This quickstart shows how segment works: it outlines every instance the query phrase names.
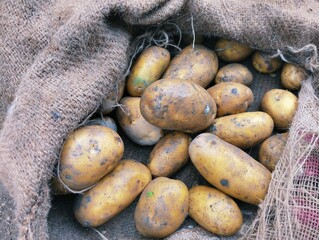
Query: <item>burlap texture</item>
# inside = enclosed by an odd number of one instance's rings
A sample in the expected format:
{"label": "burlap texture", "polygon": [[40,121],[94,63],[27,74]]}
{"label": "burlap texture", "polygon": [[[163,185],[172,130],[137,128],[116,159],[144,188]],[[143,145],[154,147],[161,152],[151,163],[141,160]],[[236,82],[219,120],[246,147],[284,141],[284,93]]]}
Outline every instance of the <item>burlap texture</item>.
{"label": "burlap texture", "polygon": [[[123,80],[130,61],[136,29],[142,29],[150,24],[157,24],[180,14],[189,16],[181,20],[181,28],[185,31],[191,32],[191,18],[193,19],[196,32],[211,36],[224,37],[238,40],[255,48],[281,54],[288,59],[300,63],[313,72],[318,71],[316,49],[319,45],[319,1],[302,1],[210,1],[160,0],[138,1],[90,1],[64,1],[60,0],[46,1],[15,1],[3,0],[0,7],[0,118],[1,133],[0,138],[0,177],[16,204],[16,219],[20,239],[48,239],[46,218],[50,207],[50,194],[48,185],[64,139],[73,130],[93,111],[97,109],[103,97],[108,94],[117,82]],[[311,84],[307,84],[308,91],[304,92],[313,104],[313,108],[305,112],[299,107],[293,126],[297,130],[300,123],[305,123],[305,119],[318,119],[314,114],[318,112],[318,99],[315,98],[313,86],[318,84],[318,78],[313,78]],[[282,226],[275,224],[265,224],[270,219],[261,211],[251,232],[262,238],[269,231],[280,231]],[[290,137],[287,149],[297,149],[308,144],[300,143],[299,137]],[[283,159],[289,158],[289,164],[302,168],[302,163],[287,151]],[[311,131],[318,135],[318,121],[310,120],[312,124],[307,124],[303,131]],[[296,234],[293,227],[288,229],[281,239],[291,239],[292,234]],[[277,186],[276,175],[281,176],[282,172],[278,170],[274,175],[273,187]],[[312,205],[318,208],[318,197],[311,195],[316,205]],[[305,230],[302,235],[295,235],[296,239],[303,239]],[[298,198],[294,203],[303,203],[304,199]],[[301,97],[301,106],[308,101]],[[285,207],[282,211],[288,212],[292,209]],[[309,226],[299,223],[298,227]],[[284,196],[283,202],[290,201]]]}

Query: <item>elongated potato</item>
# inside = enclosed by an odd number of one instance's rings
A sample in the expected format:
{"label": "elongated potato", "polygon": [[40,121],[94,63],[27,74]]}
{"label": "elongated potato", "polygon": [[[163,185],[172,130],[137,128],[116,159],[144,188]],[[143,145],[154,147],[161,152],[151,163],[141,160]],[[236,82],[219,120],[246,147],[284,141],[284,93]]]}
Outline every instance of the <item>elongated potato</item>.
{"label": "elongated potato", "polygon": [[177,79],[196,82],[196,83],[205,88],[214,78],[217,72],[218,68],[218,59],[215,53],[211,50],[201,45],[195,45],[194,49],[192,45],[191,45],[182,50],[178,55],[173,58],[164,74],[162,78],[165,79]]}
{"label": "elongated potato", "polygon": [[170,55],[169,51],[163,48],[156,46],[152,46],[143,51],[138,58],[133,66],[130,74],[127,80],[127,90],[130,96],[139,97],[141,96],[145,88],[153,82],[159,79],[163,73],[166,69],[170,62]]}
{"label": "elongated potato", "polygon": [[283,62],[278,58],[273,58],[269,55],[265,53],[259,51],[255,51],[253,55],[252,56],[252,63],[254,67],[258,72],[265,73],[272,73],[276,71],[281,67]]}
{"label": "elongated potato", "polygon": [[239,62],[245,60],[253,51],[251,48],[246,45],[245,45],[233,40],[221,39],[220,39],[216,42],[215,46],[214,50],[215,50],[218,57],[222,60],[226,62]]}
{"label": "elongated potato", "polygon": [[247,67],[241,64],[237,63],[232,63],[234,64],[228,64],[218,70],[218,71],[215,78],[215,82],[216,84],[224,82],[235,82],[243,84],[247,86],[248,86],[252,83],[253,79],[253,75],[252,74]]}
{"label": "elongated potato", "polygon": [[122,139],[115,131],[107,127],[96,125],[92,126],[86,126],[76,130],[69,135],[65,142],[61,153],[60,166],[60,178],[68,187],[74,190],[82,190],[94,184],[115,167],[123,156],[124,146]]}
{"label": "elongated potato", "polygon": [[141,113],[148,122],[160,128],[170,130],[176,130],[191,133],[197,132],[206,128],[212,123],[216,115],[216,105],[213,99],[207,91],[199,85],[191,81],[162,79],[155,82],[148,87],[144,92],[141,98]]}
{"label": "elongated potato", "polygon": [[297,90],[301,88],[301,86],[302,82],[308,78],[308,77],[307,73],[305,69],[301,67],[291,63],[285,63],[283,66],[281,74],[281,82],[284,88],[291,90]]}
{"label": "elongated potato", "polygon": [[245,112],[254,100],[253,94],[250,88],[240,83],[232,82],[222,82],[224,83],[217,84],[207,89],[208,93],[212,96],[216,104],[217,108],[217,117],[239,113]]}
{"label": "elongated potato", "polygon": [[188,213],[189,202],[188,195],[188,190],[186,185],[182,181],[170,179],[165,177],[158,177],[150,182],[143,191],[141,195],[135,210],[134,217],[135,225],[139,233],[148,238],[163,238],[171,234],[178,229],[185,219]]}
{"label": "elongated potato", "polygon": [[154,147],[149,157],[149,161],[147,165],[151,172],[153,176],[158,177],[160,176],[165,177],[170,176],[177,172],[180,168],[186,164],[189,158],[188,149],[191,139],[187,134],[180,132],[174,132],[168,134],[161,139],[159,141]]}
{"label": "elongated potato", "polygon": [[225,141],[234,145],[240,148],[245,149],[252,147],[263,141],[271,135],[274,128],[274,123],[272,119],[268,114],[263,112],[258,111],[256,112],[247,112],[216,118],[214,122],[207,130]]}
{"label": "elongated potato", "polygon": [[257,205],[265,198],[271,178],[271,174],[262,164],[255,160],[244,151],[224,141],[212,133],[202,133],[195,138],[191,143],[189,149],[190,158],[196,168],[203,177],[211,184],[223,192],[235,198],[248,203]]}
{"label": "elongated potato", "polygon": [[201,226],[212,233],[224,236],[230,236],[236,233],[240,228],[243,222],[243,217],[240,209],[234,200],[230,197],[224,193],[214,188],[206,186],[193,186],[189,191],[189,216],[193,219]]}
{"label": "elongated potato", "polygon": [[151,180],[151,174],[147,167],[141,163],[133,160],[122,160],[111,172],[98,182],[99,183],[83,195],[80,195],[76,200],[74,213],[77,220],[85,227],[96,227],[106,222],[122,211],[132,203],[135,199],[143,190]]}

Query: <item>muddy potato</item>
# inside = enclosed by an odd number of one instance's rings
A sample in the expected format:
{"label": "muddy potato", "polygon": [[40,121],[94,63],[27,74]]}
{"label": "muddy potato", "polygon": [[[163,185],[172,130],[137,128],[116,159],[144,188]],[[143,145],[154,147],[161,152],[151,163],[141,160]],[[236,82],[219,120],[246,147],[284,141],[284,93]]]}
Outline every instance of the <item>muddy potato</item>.
{"label": "muddy potato", "polygon": [[84,227],[95,227],[103,224],[128,207],[143,190],[151,180],[151,174],[147,167],[141,163],[133,160],[123,160],[114,168],[115,169],[99,181],[97,185],[84,194],[79,196],[76,201],[74,212],[76,218]]}
{"label": "muddy potato", "polygon": [[252,56],[252,63],[254,67],[258,72],[265,73],[272,73],[276,71],[281,67],[283,62],[278,58],[273,58],[269,55],[265,53],[259,51],[255,51],[253,55]]}
{"label": "muddy potato", "polygon": [[170,55],[169,51],[164,48],[156,46],[151,46],[143,51],[138,58],[133,66],[130,74],[127,80],[127,90],[130,96],[138,97],[141,96],[145,88],[153,82],[159,79],[169,64],[170,60]]}
{"label": "muddy potato", "polygon": [[271,135],[274,127],[274,123],[272,118],[266,113],[259,111],[255,112],[247,112],[216,118],[214,122],[206,131],[214,134],[223,140],[238,147],[243,149],[247,149],[252,147],[263,141]]}
{"label": "muddy potato", "polygon": [[253,94],[250,88],[240,83],[232,82],[222,82],[224,83],[217,84],[207,89],[208,93],[212,96],[216,104],[217,108],[217,117],[239,113],[245,112],[254,100]]}
{"label": "muddy potato", "polygon": [[135,226],[139,233],[145,237],[150,238],[163,238],[173,233],[178,229],[185,219],[188,213],[189,200],[188,195],[188,188],[182,181],[171,179],[164,177],[158,177],[150,182],[143,191],[137,204],[134,215]]}
{"label": "muddy potato", "polygon": [[67,186],[73,190],[82,190],[94,184],[115,167],[123,156],[124,146],[122,139],[114,130],[103,126],[96,125],[94,126],[86,126],[76,130],[69,135],[65,142],[61,153],[60,164],[60,178]]}
{"label": "muddy potato", "polygon": [[228,64],[218,70],[218,71],[215,78],[215,82],[216,84],[224,82],[235,82],[243,84],[247,86],[248,86],[252,83],[253,79],[253,75],[252,74],[247,67],[241,64],[237,63],[231,63],[233,64]]}
{"label": "muddy potato", "polygon": [[239,62],[245,60],[253,51],[251,48],[246,45],[240,43],[232,40],[223,39],[219,39],[216,43],[214,49],[218,57],[222,60],[226,62]]}
{"label": "muddy potato", "polygon": [[91,125],[99,125],[107,127],[112,129],[113,130],[117,132],[117,127],[116,123],[113,118],[112,118],[108,116],[104,116],[101,118],[96,118],[88,120],[85,124],[86,126]]}
{"label": "muddy potato", "polygon": [[283,66],[281,73],[281,82],[284,88],[291,90],[297,90],[301,88],[301,86],[302,82],[308,78],[307,72],[301,67],[291,63],[285,63]]}
{"label": "muddy potato", "polygon": [[213,122],[216,114],[216,105],[213,99],[207,91],[199,85],[191,81],[162,79],[155,82],[148,87],[144,92],[141,98],[141,112],[144,118],[150,123],[163,129],[174,130],[191,133],[197,132],[206,128]]}
{"label": "muddy potato", "polygon": [[180,132],[174,132],[168,134],[161,139],[159,141],[154,147],[149,157],[149,161],[147,165],[151,172],[153,176],[158,177],[160,176],[165,177],[170,176],[177,172],[180,168],[186,164],[189,158],[188,152],[188,148],[191,140],[190,136],[184,133]]}
{"label": "muddy potato", "polygon": [[292,93],[286,90],[280,89],[271,89],[265,93],[262,99],[261,104],[261,109],[272,117],[276,128],[279,129],[288,129],[290,126],[293,118],[297,109],[298,103],[298,98]]}
{"label": "muddy potato", "polygon": [[265,198],[271,178],[271,173],[260,163],[254,159],[241,149],[224,141],[212,133],[202,133],[195,138],[191,143],[189,149],[189,153],[191,160],[198,171],[207,181],[218,189],[227,194],[242,201],[252,204],[257,205]]}
{"label": "muddy potato", "polygon": [[57,176],[56,176],[52,177],[52,178],[50,182],[52,191],[52,193],[55,195],[64,195],[72,193],[64,186],[64,185],[59,179]]}
{"label": "muddy potato", "polygon": [[158,127],[151,124],[147,121],[144,118],[141,114],[140,108],[140,104],[141,98],[139,97],[125,97],[120,101],[121,107],[116,109],[116,117],[119,124],[127,136],[134,142],[140,145],[152,145],[156,144],[163,135],[164,135],[162,129]]}
{"label": "muddy potato", "polygon": [[125,83],[124,81],[120,81],[116,84],[115,84],[113,88],[109,93],[102,101],[100,108],[100,112],[105,115],[113,111],[123,96],[125,88]]}
{"label": "muddy potato", "polygon": [[236,233],[241,227],[243,222],[243,218],[241,210],[233,199],[224,193],[214,188],[206,186],[199,186],[201,185],[192,187],[189,191],[189,214],[191,218],[195,220],[198,224],[210,232],[220,235],[225,236],[230,236]]}
{"label": "muddy potato", "polygon": [[288,132],[284,132],[286,133],[277,134],[272,136],[268,138],[261,144],[259,149],[258,158],[259,162],[265,166],[269,171],[273,172],[278,161],[282,154],[288,138]]}
{"label": "muddy potato", "polygon": [[211,50],[201,45],[195,45],[194,49],[192,45],[185,48],[176,56],[172,59],[169,65],[162,78],[165,79],[178,79],[187,81],[191,81],[195,82],[204,88],[213,80],[217,72],[218,68],[218,59],[215,53]]}

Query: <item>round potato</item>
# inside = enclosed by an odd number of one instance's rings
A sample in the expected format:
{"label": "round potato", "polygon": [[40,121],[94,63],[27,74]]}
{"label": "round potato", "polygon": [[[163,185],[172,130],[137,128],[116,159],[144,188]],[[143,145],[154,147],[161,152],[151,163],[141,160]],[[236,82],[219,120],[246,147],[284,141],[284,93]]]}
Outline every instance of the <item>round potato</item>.
{"label": "round potato", "polygon": [[220,191],[216,189],[206,186],[193,186],[189,191],[189,216],[193,219],[201,226],[212,233],[224,236],[230,236],[234,234],[239,230],[242,225],[243,221],[243,217],[240,209],[236,203],[232,198]]}
{"label": "round potato", "polygon": [[224,83],[217,84],[207,89],[208,93],[212,96],[216,104],[217,108],[217,117],[239,113],[245,112],[254,100],[253,94],[250,88],[240,83],[232,82],[222,82]]}
{"label": "round potato", "polygon": [[213,124],[206,131],[214,134],[223,140],[238,147],[243,149],[247,149],[253,147],[259,143],[263,141],[271,135],[274,128],[274,123],[272,118],[266,113],[259,111],[255,112],[247,112],[216,118]]}
{"label": "round potato", "polygon": [[178,229],[185,219],[188,213],[189,202],[188,193],[188,188],[182,181],[170,179],[165,177],[158,177],[150,182],[143,191],[141,195],[135,210],[134,217],[135,225],[139,233],[148,238],[163,238],[173,233]]}
{"label": "round potato", "polygon": [[281,74],[281,82],[284,88],[291,90],[299,90],[301,87],[302,82],[308,78],[308,75],[305,69],[294,64],[290,63],[285,63],[283,66]]}
{"label": "round potato", "polygon": [[86,126],[93,125],[99,125],[104,126],[110,128],[115,131],[117,132],[117,127],[116,123],[113,118],[106,116],[101,117],[103,118],[97,118],[88,120],[85,124]]}
{"label": "round potato", "polygon": [[251,48],[246,45],[245,45],[233,40],[221,39],[219,39],[216,43],[214,48],[217,55],[220,59],[226,62],[239,62],[245,60],[253,51]]}
{"label": "round potato", "polygon": [[192,81],[198,84],[204,88],[206,88],[210,82],[214,79],[218,69],[218,59],[215,53],[211,50],[201,45],[195,45],[194,49],[192,45],[191,45],[183,49],[178,55],[173,58],[164,74],[162,78],[165,79],[178,79],[188,81]]}
{"label": "round potato", "polygon": [[189,147],[189,153],[191,160],[198,171],[207,181],[218,189],[227,194],[242,201],[252,204],[257,205],[265,198],[271,178],[271,173],[260,163],[247,154],[247,153],[233,145],[226,142],[211,133],[202,133],[195,138],[191,143]]}
{"label": "round potato", "polygon": [[123,156],[124,146],[122,139],[114,130],[103,126],[96,125],[94,126],[86,126],[76,130],[69,135],[65,142],[61,153],[60,164],[60,178],[67,186],[73,190],[82,190],[93,185],[101,179],[105,175],[111,171],[118,163]]}
{"label": "round potato", "polygon": [[140,145],[155,145],[164,134],[161,128],[158,127],[151,124],[147,121],[144,118],[141,114],[140,108],[140,104],[141,98],[139,97],[125,97],[120,101],[121,107],[116,109],[116,117],[120,126],[128,137],[134,142]]}
{"label": "round potato", "polygon": [[64,186],[64,184],[59,180],[60,179],[56,176],[52,178],[50,184],[51,182],[51,188],[54,195],[64,195],[72,193]]}
{"label": "round potato", "polygon": [[207,91],[199,85],[191,81],[162,79],[155,82],[148,87],[144,92],[141,98],[141,113],[146,120],[152,124],[160,128],[170,130],[176,130],[184,132],[193,133],[197,132],[206,128],[212,123],[216,115],[216,105],[213,99]]}
{"label": "round potato", "polygon": [[255,51],[253,55],[252,56],[252,63],[254,67],[258,72],[265,73],[272,73],[276,71],[282,66],[283,62],[278,58],[273,58],[269,55],[265,53],[259,51]]}
{"label": "round potato", "polygon": [[123,96],[125,88],[125,83],[124,81],[120,81],[116,83],[113,88],[109,93],[103,100],[100,107],[100,112],[105,115],[111,112],[117,107],[119,102]]}
{"label": "round potato", "polygon": [[234,64],[228,64],[218,70],[218,71],[215,78],[215,82],[216,84],[224,82],[235,82],[243,84],[247,86],[248,86],[252,83],[253,79],[253,75],[252,74],[247,67],[241,64],[237,63],[232,63]]}
{"label": "round potato", "polygon": [[141,163],[133,160],[123,160],[114,168],[115,169],[99,181],[97,185],[84,194],[79,196],[76,201],[74,212],[76,218],[84,227],[96,227],[106,222],[122,211],[132,203],[135,199],[143,190],[151,180],[151,174],[147,167]]}
{"label": "round potato", "polygon": [[269,171],[273,172],[275,169],[275,167],[282,154],[288,138],[288,132],[284,132],[286,133],[278,134],[274,135],[268,138],[260,145],[258,158],[259,162],[265,166]]}
{"label": "round potato", "polygon": [[286,90],[280,89],[271,89],[265,93],[262,99],[261,104],[261,109],[272,117],[276,128],[279,129],[288,129],[290,126],[293,118],[297,109],[298,103],[298,98],[292,93]]}
{"label": "round potato", "polygon": [[163,48],[156,46],[151,46],[143,51],[140,55],[136,61],[133,66],[130,74],[127,80],[127,90],[130,96],[139,97],[141,96],[145,88],[153,82],[159,79],[169,64],[170,60],[170,55],[169,51]]}
{"label": "round potato", "polygon": [[149,157],[149,161],[147,165],[151,172],[154,177],[158,177],[160,176],[165,177],[170,176],[177,172],[180,168],[186,164],[189,158],[188,149],[191,139],[187,134],[180,132],[174,132],[168,134],[161,139],[159,141],[155,146],[152,151]]}

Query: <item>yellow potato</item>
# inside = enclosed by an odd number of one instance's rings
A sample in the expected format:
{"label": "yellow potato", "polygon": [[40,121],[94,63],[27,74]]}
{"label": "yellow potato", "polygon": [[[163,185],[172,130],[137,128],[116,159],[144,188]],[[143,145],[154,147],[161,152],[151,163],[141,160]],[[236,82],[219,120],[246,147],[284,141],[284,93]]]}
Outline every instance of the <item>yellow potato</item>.
{"label": "yellow potato", "polygon": [[113,111],[123,96],[125,88],[125,83],[124,81],[120,81],[116,83],[113,88],[109,93],[103,100],[100,107],[100,112],[105,115]]}
{"label": "yellow potato", "polygon": [[247,67],[241,64],[237,63],[231,63],[233,64],[228,64],[218,70],[218,71],[215,78],[215,82],[216,84],[224,82],[235,82],[243,84],[247,86],[248,86],[252,83],[253,79],[253,75],[252,74]]}
{"label": "yellow potato", "polygon": [[161,139],[159,141],[154,147],[149,157],[149,161],[147,165],[151,172],[153,176],[157,177],[161,176],[163,177],[170,176],[177,172],[180,168],[186,164],[189,158],[188,149],[191,139],[187,134],[180,132],[174,132],[168,134]]}
{"label": "yellow potato", "polygon": [[148,87],[144,92],[141,98],[141,112],[144,118],[150,123],[163,129],[174,130],[191,133],[197,132],[206,128],[213,122],[216,114],[216,105],[213,99],[206,90],[199,85],[191,81],[162,79],[155,82]]}
{"label": "yellow potato", "polygon": [[308,75],[305,69],[294,64],[290,63],[285,63],[283,66],[281,74],[281,82],[284,88],[291,90],[297,90],[301,88],[301,86],[302,82],[308,78]]}
{"label": "yellow potato", "polygon": [[151,180],[151,174],[147,167],[141,163],[133,160],[122,160],[111,172],[98,182],[99,183],[83,195],[80,195],[76,200],[74,212],[76,218],[84,227],[95,227],[103,224],[128,207],[143,190]]}
{"label": "yellow potato", "polygon": [[245,112],[254,100],[253,94],[250,88],[240,83],[232,82],[222,82],[211,87],[207,89],[208,93],[212,96],[216,104],[217,108],[217,117],[239,113]]}
{"label": "yellow potato", "polygon": [[115,167],[123,156],[124,146],[122,139],[114,130],[103,126],[96,125],[94,126],[86,126],[76,130],[69,135],[65,142],[61,153],[60,166],[60,178],[67,186],[73,190],[82,190],[94,184]]}
{"label": "yellow potato", "polygon": [[189,216],[193,219],[201,226],[212,233],[224,236],[230,236],[236,233],[240,228],[243,222],[243,217],[240,209],[236,203],[232,198],[220,191],[216,189],[210,187],[204,186],[193,186],[189,191]]}
{"label": "yellow potato", "polygon": [[221,39],[219,39],[216,43],[214,48],[217,55],[220,59],[226,62],[239,62],[245,60],[253,51],[251,48],[246,45],[240,43],[233,40]]}
{"label": "yellow potato", "polygon": [[189,149],[190,158],[196,168],[199,172],[207,181],[218,189],[227,194],[242,201],[252,204],[257,205],[265,198],[271,178],[271,174],[262,164],[255,160],[244,151],[224,141],[211,133],[202,133],[195,138],[191,143]]}
{"label": "yellow potato", "polygon": [[266,139],[261,145],[259,149],[259,159],[258,157],[259,162],[265,166],[269,171],[273,172],[278,161],[282,154],[288,138],[288,132],[280,134],[277,134],[272,136]]}
{"label": "yellow potato", "polygon": [[261,106],[262,111],[268,113],[273,119],[276,129],[288,129],[290,126],[293,118],[297,109],[298,103],[298,98],[292,93],[286,90],[280,89],[271,89],[265,93],[262,99]]}
{"label": "yellow potato", "polygon": [[134,217],[135,225],[139,233],[145,237],[150,238],[163,238],[175,232],[181,225],[185,219],[188,213],[189,200],[188,195],[188,188],[182,181],[170,179],[165,177],[158,177],[150,182],[143,191],[141,195],[135,210]]}
{"label": "yellow potato", "polygon": [[161,128],[151,124],[147,121],[144,118],[141,114],[140,108],[140,104],[141,98],[139,97],[125,97],[120,101],[121,107],[116,109],[116,117],[119,124],[127,136],[134,142],[140,145],[155,145],[164,134]]}
{"label": "yellow potato", "polygon": [[170,60],[170,55],[169,51],[164,48],[156,46],[151,46],[143,51],[138,58],[133,66],[130,74],[127,80],[127,90],[130,96],[138,97],[141,96],[145,88],[153,82],[159,79],[169,64]]}
{"label": "yellow potato", "polygon": [[252,56],[252,63],[254,67],[258,72],[265,73],[271,73],[276,71],[281,67],[283,62],[278,58],[273,58],[269,55],[265,53],[259,51],[255,51],[253,55]]}
{"label": "yellow potato", "polygon": [[58,178],[57,176],[56,176],[51,179],[51,188],[54,195],[63,195],[70,194],[70,193],[64,185]]}
{"label": "yellow potato", "polygon": [[214,134],[223,140],[238,147],[243,149],[247,149],[252,147],[263,141],[271,135],[274,127],[274,123],[272,119],[268,114],[263,112],[258,111],[256,112],[247,112],[216,118],[213,124],[206,130]]}
{"label": "yellow potato", "polygon": [[217,72],[218,68],[218,59],[215,53],[211,50],[201,45],[195,45],[194,49],[192,45],[190,45],[183,49],[178,55],[173,58],[164,74],[162,78],[165,79],[177,79],[189,81],[193,81],[194,82],[205,88],[214,78]]}

